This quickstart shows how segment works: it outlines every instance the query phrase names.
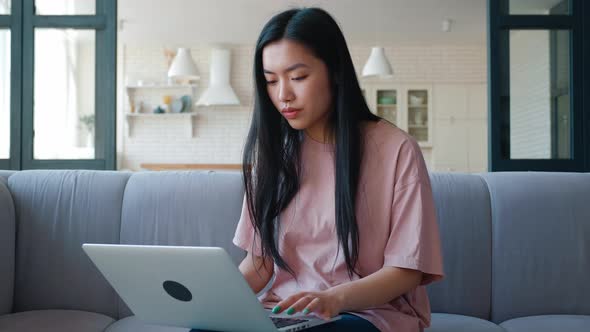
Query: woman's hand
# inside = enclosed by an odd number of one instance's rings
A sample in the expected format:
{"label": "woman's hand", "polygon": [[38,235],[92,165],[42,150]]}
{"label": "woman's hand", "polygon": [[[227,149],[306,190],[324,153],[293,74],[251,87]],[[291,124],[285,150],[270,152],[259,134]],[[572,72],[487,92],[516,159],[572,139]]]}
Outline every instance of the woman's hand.
{"label": "woman's hand", "polygon": [[312,313],[321,318],[327,320],[339,314],[341,310],[341,301],[335,292],[330,290],[315,292],[301,292],[293,295],[280,302],[273,308],[272,312],[276,314],[286,311],[287,314],[291,315],[300,312],[306,315]]}
{"label": "woman's hand", "polygon": [[320,318],[328,320],[342,312],[358,311],[381,306],[414,289],[419,286],[423,278],[423,273],[417,270],[386,266],[370,275],[357,280],[340,284],[319,292],[300,292],[289,297],[280,302],[273,309],[274,314],[285,311],[288,315],[298,312],[305,314],[313,313]]}

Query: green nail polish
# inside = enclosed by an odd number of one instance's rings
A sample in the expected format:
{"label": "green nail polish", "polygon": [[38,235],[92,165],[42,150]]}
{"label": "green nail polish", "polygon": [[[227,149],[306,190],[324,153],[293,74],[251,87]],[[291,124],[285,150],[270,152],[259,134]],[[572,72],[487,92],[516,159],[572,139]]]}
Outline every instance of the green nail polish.
{"label": "green nail polish", "polygon": [[295,313],[295,309],[293,308],[289,308],[286,313],[289,315],[293,315],[291,314]]}
{"label": "green nail polish", "polygon": [[281,307],[277,305],[278,306],[276,306],[272,309],[272,313],[274,314],[278,313],[281,309]]}
{"label": "green nail polish", "polygon": [[307,308],[306,307],[303,311],[304,316],[305,315],[309,314],[310,310]]}

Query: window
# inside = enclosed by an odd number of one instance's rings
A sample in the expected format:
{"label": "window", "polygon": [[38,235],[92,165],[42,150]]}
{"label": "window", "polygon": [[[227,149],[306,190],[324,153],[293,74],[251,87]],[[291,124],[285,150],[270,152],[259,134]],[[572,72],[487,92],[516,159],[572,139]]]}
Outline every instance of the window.
{"label": "window", "polygon": [[489,169],[493,171],[526,170],[551,171],[588,171],[589,145],[584,139],[590,130],[585,110],[590,102],[584,99],[583,91],[588,89],[582,69],[588,66],[584,61],[584,49],[588,49],[589,39],[582,37],[590,22],[584,22],[584,12],[588,12],[589,7],[583,7],[583,0],[554,0],[540,1],[518,0],[489,0],[488,5],[490,32],[489,44],[490,104],[490,162]]}
{"label": "window", "polygon": [[[11,63],[10,44],[10,30],[5,28],[0,28],[0,81],[4,83],[0,85],[0,159],[10,159],[10,94],[11,89],[10,80],[10,67]],[[0,9],[6,8],[0,4]]]}
{"label": "window", "polygon": [[96,0],[35,0],[35,9],[37,15],[96,15]]}
{"label": "window", "polygon": [[12,2],[12,9],[8,0],[0,0],[0,13],[6,12],[11,15],[0,15],[0,51],[5,49],[0,55],[0,79],[11,84],[0,85],[0,168],[17,169],[52,168],[116,169],[115,151],[116,43],[116,0],[25,0]]}
{"label": "window", "polygon": [[[13,119],[11,112],[11,95],[16,92],[12,86],[11,79],[13,65],[12,60],[17,54],[13,48],[13,42],[12,38],[14,30],[19,30],[14,28],[16,22],[12,15],[11,0],[0,0],[0,83],[0,113],[0,168],[7,169],[12,167],[10,158],[12,150],[13,138],[11,134],[11,126]],[[18,68],[18,62],[13,66]]]}
{"label": "window", "polygon": [[35,29],[34,102],[34,149],[33,153],[34,159],[42,160],[77,159],[95,159],[94,132],[95,102],[95,30],[51,29]]}

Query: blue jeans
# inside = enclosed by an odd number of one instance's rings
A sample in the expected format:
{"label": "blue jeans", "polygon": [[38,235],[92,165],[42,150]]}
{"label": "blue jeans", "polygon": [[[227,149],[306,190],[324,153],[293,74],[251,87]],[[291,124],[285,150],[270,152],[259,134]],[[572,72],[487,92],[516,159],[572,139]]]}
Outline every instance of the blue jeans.
{"label": "blue jeans", "polygon": [[[345,313],[340,315],[343,317],[339,320],[308,329],[302,331],[309,332],[360,332],[358,331],[367,332],[380,332],[373,324],[366,320],[357,316]],[[213,331],[197,330],[194,329],[189,332],[211,332]]]}

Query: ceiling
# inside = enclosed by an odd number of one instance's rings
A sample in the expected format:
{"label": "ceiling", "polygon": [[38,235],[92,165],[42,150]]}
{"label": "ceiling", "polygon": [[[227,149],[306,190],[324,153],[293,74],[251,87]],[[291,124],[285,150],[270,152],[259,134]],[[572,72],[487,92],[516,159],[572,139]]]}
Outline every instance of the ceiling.
{"label": "ceiling", "polygon": [[[323,8],[332,14],[339,23],[349,43],[360,45],[380,43],[385,45],[399,43],[486,43],[486,0],[293,0],[289,1],[283,0],[119,0],[120,40],[125,43],[138,44],[162,44],[173,46],[200,43],[215,43],[254,44],[259,33],[265,22],[276,13],[292,7],[315,6]],[[451,32],[446,33],[442,31],[442,22],[445,18],[453,20]]]}

